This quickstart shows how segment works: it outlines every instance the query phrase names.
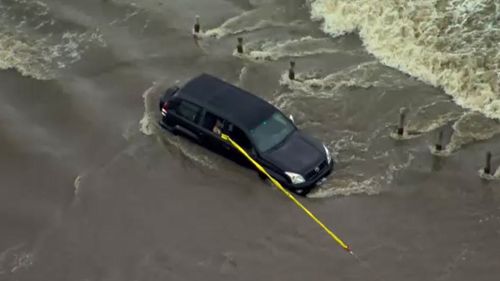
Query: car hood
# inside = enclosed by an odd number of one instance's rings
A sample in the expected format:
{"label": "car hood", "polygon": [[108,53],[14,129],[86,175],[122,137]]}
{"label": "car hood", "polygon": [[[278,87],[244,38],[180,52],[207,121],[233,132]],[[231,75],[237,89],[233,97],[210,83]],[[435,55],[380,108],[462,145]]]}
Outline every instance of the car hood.
{"label": "car hood", "polygon": [[308,172],[320,163],[326,159],[325,151],[320,142],[299,131],[296,131],[289,136],[283,144],[264,153],[262,157],[284,171],[288,171],[302,174],[303,175]]}

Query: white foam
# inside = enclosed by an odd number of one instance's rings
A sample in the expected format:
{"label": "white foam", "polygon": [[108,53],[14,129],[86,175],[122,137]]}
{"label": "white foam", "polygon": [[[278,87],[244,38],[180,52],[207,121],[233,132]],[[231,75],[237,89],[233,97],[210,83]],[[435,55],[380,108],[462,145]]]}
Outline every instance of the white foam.
{"label": "white foam", "polygon": [[82,179],[83,181],[86,175],[82,173],[76,177],[73,184],[74,188],[74,196],[71,204],[74,206],[80,202],[82,195]]}
{"label": "white foam", "polygon": [[[218,167],[216,160],[209,157],[209,153],[205,148],[200,146],[196,144],[191,143],[187,140],[181,137],[169,134],[159,131],[158,135],[163,143],[163,144],[172,146],[176,148],[184,156],[195,163],[200,164],[205,167],[211,169],[217,169]],[[213,157],[220,157],[214,154]]]}
{"label": "white foam", "polygon": [[319,54],[324,54],[341,53],[345,55],[353,55],[357,52],[354,50],[345,50],[334,48],[330,38],[316,38],[309,36],[305,36],[305,37],[277,42],[271,41],[264,41],[261,46],[257,46],[252,50],[248,50],[244,57],[254,61],[261,61],[265,60],[270,61],[274,61],[288,57],[301,57]]}
{"label": "white foam", "polygon": [[387,171],[386,169],[385,175],[381,178],[384,180],[385,184],[391,184],[393,181],[396,173],[400,171],[409,167],[415,158],[415,156],[411,153],[409,153],[406,161],[401,163],[394,163],[389,165]]}
{"label": "white foam", "polygon": [[242,86],[244,82],[244,80],[248,73],[248,68],[247,66],[243,66],[240,71],[240,73],[238,77],[238,84],[236,85],[241,86]]}
{"label": "white foam", "polygon": [[381,186],[377,181],[375,177],[372,177],[361,181],[351,180],[353,179],[345,180],[332,180],[332,182],[328,184],[328,187],[322,187],[312,191],[312,192],[307,195],[308,198],[325,198],[337,196],[348,196],[361,194],[370,195],[375,195],[379,194],[381,190]]}
{"label": "white foam", "polygon": [[498,42],[500,42],[500,30],[497,24],[500,13],[500,2],[493,0],[452,0],[438,4],[433,0],[407,1],[379,0],[309,0],[311,8],[311,18],[323,21],[323,29],[326,33],[336,36],[351,32],[358,32],[368,51],[372,53],[384,64],[399,69],[435,86],[441,86],[460,106],[479,111],[491,118],[500,118],[500,55]]}
{"label": "white foam", "polygon": [[2,251],[4,252],[0,252],[0,276],[7,274],[8,269],[7,268],[11,263],[12,262],[8,259],[13,256],[15,252],[20,250],[23,246],[23,244],[20,244],[13,246],[4,250]]}
{"label": "white foam", "polygon": [[20,270],[26,269],[32,265],[34,261],[34,254],[30,252],[23,252],[15,255],[15,260],[14,260],[12,268],[10,270],[11,273],[13,273]]}
{"label": "white foam", "polygon": [[[464,114],[460,109],[449,101],[445,100],[438,100],[428,104],[421,106],[414,110],[414,114],[408,116],[409,121],[405,125],[403,135],[399,135],[395,130],[397,126],[395,125],[393,130],[390,134],[390,138],[397,140],[407,140],[419,137],[425,134],[433,131],[444,126],[449,123],[458,119]],[[440,151],[434,151],[439,155]]]}
{"label": "white foam", "polygon": [[[365,159],[358,155],[356,155],[368,152],[368,145],[370,141],[369,139],[360,139],[355,132],[345,130],[336,132],[341,135],[334,141],[328,146],[333,146],[333,149],[330,149],[335,160],[347,163],[351,163],[353,161],[365,161]],[[354,151],[358,154],[351,153]]]}
{"label": "white foam", "polygon": [[244,32],[248,32],[270,27],[300,26],[303,22],[301,21],[287,22],[285,15],[286,11],[282,8],[278,8],[274,6],[270,6],[266,5],[243,13],[225,21],[221,26],[201,32],[203,37],[207,37],[220,38],[225,36],[238,34]]}
{"label": "white foam", "polygon": [[74,195],[77,196],[79,195],[80,191],[80,185],[82,177],[83,176],[79,175],[75,178],[74,183]]}
{"label": "white foam", "polygon": [[0,276],[15,272],[24,269],[26,269],[32,265],[34,261],[34,253],[24,250],[24,244],[20,244],[9,248],[0,253]]}
{"label": "white foam", "polygon": [[[40,32],[40,29],[47,25],[55,25],[57,21],[49,17],[51,11],[46,4],[36,1],[15,0],[11,5],[0,5],[0,69],[15,69],[23,75],[32,77],[41,80],[53,79],[57,74],[58,70],[66,68],[70,65],[81,59],[83,53],[93,44],[101,46],[105,45],[101,32],[97,29],[84,32],[72,30],[68,28],[61,33],[56,34]],[[24,14],[22,18],[19,14]],[[13,8],[16,12],[12,13]]]}
{"label": "white foam", "polygon": [[[368,146],[376,136],[378,132],[375,132],[367,139],[363,142],[356,140],[354,132],[339,132],[345,135],[333,144],[335,155],[332,155],[338,165],[344,163],[348,163],[349,167],[348,171],[340,169],[321,187],[311,192],[307,197],[314,198],[321,198],[337,196],[347,196],[360,194],[371,195],[376,195],[382,192],[384,187],[392,183],[395,177],[396,173],[409,167],[415,158],[411,151],[407,156],[406,160],[401,161],[390,159],[391,155],[391,151],[381,151],[374,155],[365,155],[368,151]],[[382,172],[378,170],[372,171],[365,170],[362,165],[358,166],[356,165],[364,163],[368,160],[367,157],[380,163],[388,163],[380,165],[384,169]]]}
{"label": "white foam", "polygon": [[441,151],[437,151],[434,146],[429,147],[432,154],[443,157],[449,156],[463,146],[474,142],[489,139],[498,134],[500,134],[500,124],[494,120],[488,119],[478,112],[469,112],[462,115],[453,125],[453,133],[450,142]]}
{"label": "white foam", "polygon": [[[279,83],[293,90],[301,91],[303,95],[309,95],[320,98],[332,98],[339,94],[338,91],[341,88],[345,88],[354,87],[367,89],[373,87],[386,87],[390,88],[399,87],[403,87],[403,81],[394,77],[385,77],[379,76],[377,70],[384,66],[376,61],[370,61],[351,66],[323,77],[319,77],[318,72],[300,73],[296,73],[294,80],[290,80],[288,76],[288,72],[284,72],[281,77]],[[406,83],[412,83],[411,81]]]}
{"label": "white foam", "polygon": [[140,131],[146,135],[152,135],[156,132],[157,124],[157,116],[155,109],[159,108],[156,105],[154,95],[156,94],[157,86],[159,84],[153,83],[153,85],[145,91],[142,95],[144,104],[144,113],[142,118],[139,123],[140,125]]}
{"label": "white foam", "polygon": [[55,39],[51,37],[46,37],[36,40],[24,38],[22,33],[11,33],[0,30],[0,69],[15,69],[25,76],[29,76],[41,80],[46,80],[54,78],[58,69],[63,69],[80,60],[83,54],[91,42],[102,41],[101,33],[97,30],[83,33],[69,32],[63,33],[59,39]]}
{"label": "white foam", "polygon": [[[413,154],[410,153],[406,161],[401,163],[393,163],[389,164],[387,170],[381,175],[377,175],[366,177],[361,174],[359,175],[360,179],[353,177],[345,179],[337,179],[334,174],[332,178],[325,186],[313,191],[307,196],[311,198],[324,198],[338,196],[346,196],[363,194],[366,195],[377,195],[381,193],[384,185],[386,186],[392,183],[397,172],[410,166],[414,158]],[[382,153],[380,158],[385,158],[390,155],[386,153]]]}
{"label": "white foam", "polygon": [[464,113],[451,106],[449,101],[438,100],[433,102],[430,104],[422,106],[416,109],[416,114],[410,119],[408,121],[406,128],[409,132],[414,132],[420,134],[430,132],[445,125],[450,122],[456,120],[462,116]]}
{"label": "white foam", "polygon": [[485,173],[484,168],[478,170],[478,174],[480,178],[491,181],[496,181],[500,180],[500,167],[498,167],[496,171],[492,174],[489,174]]}

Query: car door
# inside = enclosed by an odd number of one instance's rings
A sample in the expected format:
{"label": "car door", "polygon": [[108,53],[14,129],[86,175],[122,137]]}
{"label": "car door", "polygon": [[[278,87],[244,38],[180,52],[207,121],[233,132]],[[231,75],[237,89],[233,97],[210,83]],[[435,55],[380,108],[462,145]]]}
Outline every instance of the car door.
{"label": "car door", "polygon": [[[244,150],[247,154],[253,158],[256,158],[256,153],[250,140],[247,135],[242,129],[235,125],[229,122],[227,122],[225,129],[225,133]],[[245,166],[253,167],[253,164],[249,161],[247,157],[241,153],[237,148],[231,147],[229,152],[230,152],[232,158],[237,162]]]}
{"label": "car door", "polygon": [[197,141],[200,141],[200,132],[199,123],[202,111],[201,107],[191,102],[181,99],[177,100],[174,108],[169,110],[169,114],[171,114],[175,117],[176,121],[175,130]]}
{"label": "car door", "polygon": [[228,143],[221,139],[220,135],[224,130],[225,124],[227,124],[226,120],[215,114],[210,111],[204,111],[202,119],[200,123],[200,136],[204,145],[210,149],[226,156],[229,151],[231,147]]}

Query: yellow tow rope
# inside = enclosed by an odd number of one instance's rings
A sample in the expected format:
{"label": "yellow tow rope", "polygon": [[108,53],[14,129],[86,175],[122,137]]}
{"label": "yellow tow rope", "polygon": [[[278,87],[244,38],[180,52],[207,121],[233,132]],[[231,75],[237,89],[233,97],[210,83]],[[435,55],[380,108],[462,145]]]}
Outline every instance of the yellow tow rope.
{"label": "yellow tow rope", "polygon": [[276,187],[277,187],[290,199],[308,215],[312,219],[327,233],[345,250],[351,254],[353,253],[349,246],[345,243],[326,226],[312,213],[304,206],[289,192],[275,179],[259,164],[242,148],[227,135],[225,134],[221,134],[222,139],[228,142],[246,157],[250,161],[257,167],[257,169],[266,175]]}

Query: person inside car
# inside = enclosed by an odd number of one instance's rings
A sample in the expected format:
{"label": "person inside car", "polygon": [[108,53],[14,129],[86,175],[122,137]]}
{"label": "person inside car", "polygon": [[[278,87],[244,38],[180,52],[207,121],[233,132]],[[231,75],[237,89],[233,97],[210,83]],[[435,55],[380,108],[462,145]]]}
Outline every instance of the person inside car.
{"label": "person inside car", "polygon": [[217,119],[214,126],[212,130],[215,134],[220,135],[221,135],[222,131],[221,132],[223,125],[223,124],[220,119]]}

